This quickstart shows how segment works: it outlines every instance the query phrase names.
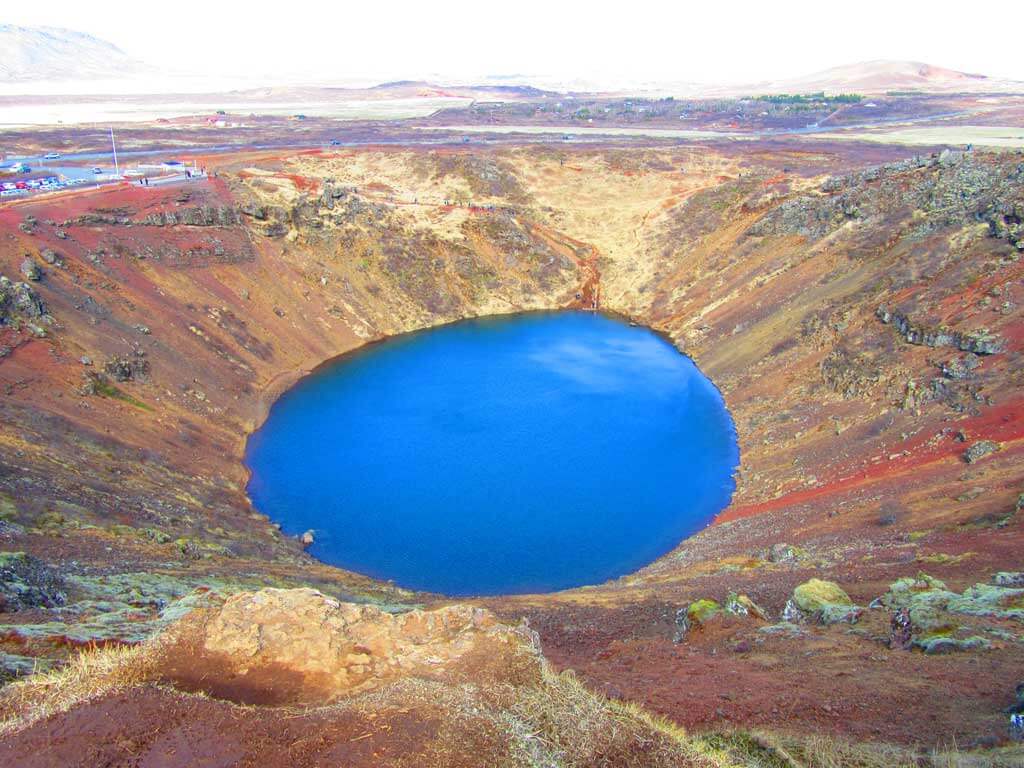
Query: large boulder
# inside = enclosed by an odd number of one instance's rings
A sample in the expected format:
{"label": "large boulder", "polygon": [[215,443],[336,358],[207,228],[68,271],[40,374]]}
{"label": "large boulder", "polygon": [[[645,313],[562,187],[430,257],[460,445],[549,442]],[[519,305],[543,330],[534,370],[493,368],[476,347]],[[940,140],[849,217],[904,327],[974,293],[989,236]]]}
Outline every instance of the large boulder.
{"label": "large boulder", "polygon": [[808,581],[799,585],[794,589],[793,600],[800,609],[809,612],[814,612],[822,609],[830,605],[853,605],[853,602],[841,587],[834,582],[813,578]]}
{"label": "large boulder", "polygon": [[516,685],[539,682],[543,661],[535,634],[525,626],[513,627],[501,623],[487,610],[465,605],[453,605],[430,611],[416,610],[391,614],[371,605],[340,602],[313,589],[267,589],[237,594],[209,608],[194,611],[169,630],[163,642],[166,679],[181,687],[205,691],[215,696],[253,703],[324,702],[371,690],[403,677]]}
{"label": "large boulder", "polygon": [[834,582],[813,578],[795,587],[792,598],[786,604],[783,614],[785,620],[797,623],[805,622],[811,620],[824,624],[856,621],[862,612],[840,586]]}

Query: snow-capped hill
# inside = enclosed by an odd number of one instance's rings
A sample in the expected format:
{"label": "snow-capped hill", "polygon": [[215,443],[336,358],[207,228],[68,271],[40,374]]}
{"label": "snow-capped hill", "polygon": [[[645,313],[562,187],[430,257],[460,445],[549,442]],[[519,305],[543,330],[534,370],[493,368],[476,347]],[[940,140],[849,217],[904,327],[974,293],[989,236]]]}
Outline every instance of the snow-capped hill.
{"label": "snow-capped hill", "polygon": [[92,80],[96,79],[129,77],[147,72],[150,68],[129,56],[113,44],[84,33],[56,27],[23,27],[0,23],[0,82]]}

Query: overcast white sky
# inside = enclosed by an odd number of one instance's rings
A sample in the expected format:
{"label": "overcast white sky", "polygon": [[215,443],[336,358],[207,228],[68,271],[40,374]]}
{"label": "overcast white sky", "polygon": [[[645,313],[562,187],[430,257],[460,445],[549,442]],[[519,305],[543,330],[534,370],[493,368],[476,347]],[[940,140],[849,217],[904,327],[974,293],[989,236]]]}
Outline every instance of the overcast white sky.
{"label": "overcast white sky", "polygon": [[378,0],[319,2],[227,3],[216,0],[176,0],[159,4],[97,0],[5,0],[0,21],[14,24],[63,26],[105,38],[138,58],[163,67],[206,71],[219,75],[314,74],[321,78],[416,78],[440,74],[471,78],[487,75],[546,75],[563,79],[615,79],[730,83],[794,77],[836,65],[881,58],[918,60],[955,69],[1024,80],[1024,57],[1018,37],[1024,21],[1024,0],[958,4],[955,12],[936,0],[790,0],[747,2],[716,0],[694,4],[640,0],[563,2],[552,0],[444,0],[401,3]]}

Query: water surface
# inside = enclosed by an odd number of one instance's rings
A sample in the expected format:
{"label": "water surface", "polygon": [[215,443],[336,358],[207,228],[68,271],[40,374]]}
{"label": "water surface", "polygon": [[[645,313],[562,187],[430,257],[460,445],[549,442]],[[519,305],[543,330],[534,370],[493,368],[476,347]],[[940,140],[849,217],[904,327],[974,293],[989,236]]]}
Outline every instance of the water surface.
{"label": "water surface", "polygon": [[718,391],[696,366],[653,332],[593,313],[562,312],[473,320],[397,337],[337,359],[298,383],[275,403],[264,426],[249,439],[246,461],[253,473],[248,489],[255,506],[293,534],[316,531],[311,553],[323,561],[412,588],[457,595],[547,591],[605,581],[648,564],[704,525],[729,502],[738,455],[733,424]]}

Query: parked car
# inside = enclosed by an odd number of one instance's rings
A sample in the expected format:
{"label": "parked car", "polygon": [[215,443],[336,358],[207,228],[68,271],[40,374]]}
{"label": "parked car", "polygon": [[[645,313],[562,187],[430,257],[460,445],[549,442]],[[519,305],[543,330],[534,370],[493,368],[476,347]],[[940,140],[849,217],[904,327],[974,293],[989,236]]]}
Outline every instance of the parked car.
{"label": "parked car", "polygon": [[98,174],[103,173],[103,169],[97,166],[92,168],[92,173],[94,174]]}
{"label": "parked car", "polygon": [[49,160],[57,160],[61,158],[61,154],[57,153],[49,153],[44,155],[44,159]]}

